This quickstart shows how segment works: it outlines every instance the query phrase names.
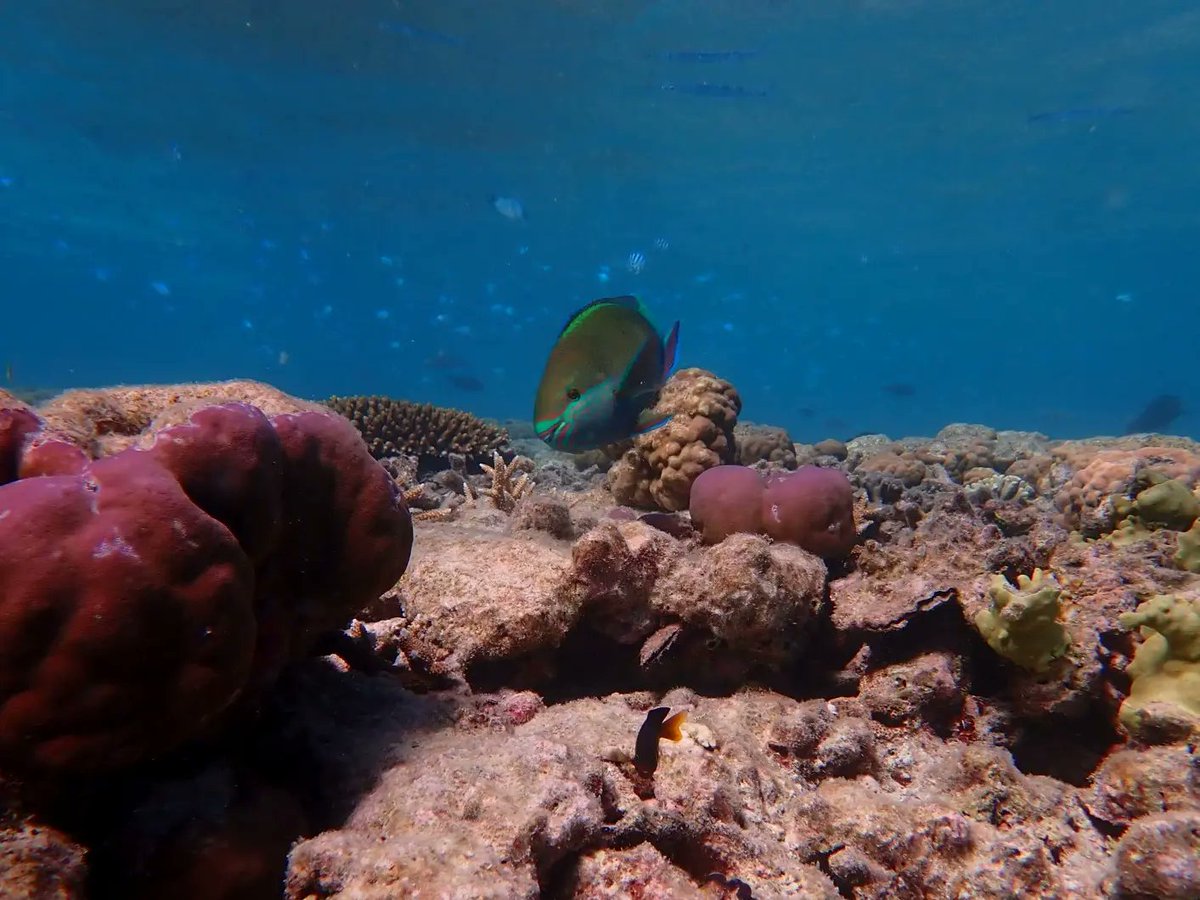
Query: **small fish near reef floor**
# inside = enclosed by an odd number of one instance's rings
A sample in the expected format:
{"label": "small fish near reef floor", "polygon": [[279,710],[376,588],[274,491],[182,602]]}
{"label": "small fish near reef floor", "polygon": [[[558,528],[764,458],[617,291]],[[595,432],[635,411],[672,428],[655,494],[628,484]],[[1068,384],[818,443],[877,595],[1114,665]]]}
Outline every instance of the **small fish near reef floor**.
{"label": "small fish near reef floor", "polygon": [[657,769],[659,756],[658,745],[661,738],[676,742],[682,740],[683,734],[681,729],[687,718],[687,711],[680,711],[670,715],[670,707],[656,707],[649,710],[636,738],[633,762],[638,772],[644,775],[652,775]]}
{"label": "small fish near reef floor", "polygon": [[679,322],[675,322],[665,340],[650,321],[639,299],[631,296],[598,299],[575,312],[561,331],[551,351],[535,398],[534,425],[539,438],[560,451],[577,452],[603,447],[665,425],[672,417],[654,412],[660,390],[673,369],[677,354]]}

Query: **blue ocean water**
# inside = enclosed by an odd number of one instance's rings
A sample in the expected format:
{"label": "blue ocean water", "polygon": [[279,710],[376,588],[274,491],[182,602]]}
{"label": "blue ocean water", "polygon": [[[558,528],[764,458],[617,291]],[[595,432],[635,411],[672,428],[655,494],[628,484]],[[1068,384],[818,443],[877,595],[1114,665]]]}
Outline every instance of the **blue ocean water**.
{"label": "blue ocean water", "polygon": [[17,385],[45,387],[252,376],[299,394],[382,393],[468,408],[486,416],[528,418],[544,358],[568,313],[592,297],[638,293],[664,323],[681,319],[682,363],[711,369],[741,389],[744,419],[787,426],[799,441],[859,433],[928,434],[952,420],[1040,430],[1061,437],[1118,432],[1155,394],[1179,394],[1185,410],[1169,430],[1200,437],[1200,293],[1200,7],[1176,0],[1017,2],[970,0],[740,0],[435,2],[271,0],[46,0],[5,6],[0,40],[0,359]]}

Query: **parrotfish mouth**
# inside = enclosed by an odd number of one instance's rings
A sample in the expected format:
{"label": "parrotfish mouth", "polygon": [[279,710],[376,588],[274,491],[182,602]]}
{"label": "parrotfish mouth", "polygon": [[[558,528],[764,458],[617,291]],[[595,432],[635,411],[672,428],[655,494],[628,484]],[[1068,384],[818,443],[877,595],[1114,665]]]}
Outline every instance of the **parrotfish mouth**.
{"label": "parrotfish mouth", "polygon": [[560,433],[565,423],[561,421],[556,421],[547,428],[538,429],[536,433],[540,439],[549,444],[553,445],[560,436]]}

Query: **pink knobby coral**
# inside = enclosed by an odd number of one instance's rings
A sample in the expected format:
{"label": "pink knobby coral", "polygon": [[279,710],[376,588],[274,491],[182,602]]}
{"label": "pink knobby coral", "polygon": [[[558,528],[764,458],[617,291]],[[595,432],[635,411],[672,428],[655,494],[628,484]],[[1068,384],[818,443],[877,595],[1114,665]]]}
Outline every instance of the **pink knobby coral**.
{"label": "pink knobby coral", "polygon": [[694,524],[708,544],[718,542],[734,532],[761,532],[778,541],[787,541],[826,559],[846,556],[857,540],[853,512],[853,489],[845,475],[836,470],[806,465],[793,472],[773,472],[764,477],[756,470],[739,466],[719,466],[703,472],[692,485],[690,509]]}

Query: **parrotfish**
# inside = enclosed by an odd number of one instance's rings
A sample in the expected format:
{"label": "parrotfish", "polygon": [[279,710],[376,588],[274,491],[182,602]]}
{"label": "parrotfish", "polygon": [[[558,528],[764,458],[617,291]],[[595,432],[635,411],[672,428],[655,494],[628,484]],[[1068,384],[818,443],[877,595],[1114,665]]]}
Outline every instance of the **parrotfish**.
{"label": "parrotfish", "polygon": [[633,296],[594,300],[571,316],[558,337],[547,362],[535,400],[534,423],[538,436],[555,449],[572,452],[599,448],[663,426],[672,418],[653,410],[662,387],[673,368],[677,354],[679,322],[675,322],[665,339],[651,323],[641,302]]}

